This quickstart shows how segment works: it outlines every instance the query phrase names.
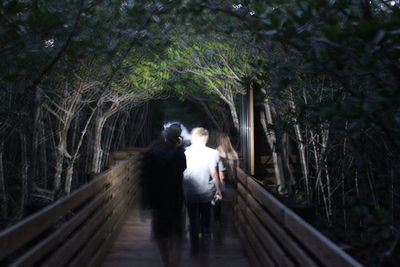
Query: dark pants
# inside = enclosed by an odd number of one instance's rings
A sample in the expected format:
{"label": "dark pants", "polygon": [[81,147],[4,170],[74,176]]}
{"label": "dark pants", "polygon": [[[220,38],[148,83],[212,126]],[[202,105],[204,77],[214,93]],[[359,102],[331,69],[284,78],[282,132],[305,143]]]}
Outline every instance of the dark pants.
{"label": "dark pants", "polygon": [[[200,243],[203,249],[207,252],[211,237],[211,232],[210,228],[211,222],[211,206],[210,202],[202,203],[193,203],[188,202],[187,207],[188,212],[190,227],[189,225],[190,231],[191,248],[193,254],[198,254]],[[201,233],[201,239],[199,238]]]}

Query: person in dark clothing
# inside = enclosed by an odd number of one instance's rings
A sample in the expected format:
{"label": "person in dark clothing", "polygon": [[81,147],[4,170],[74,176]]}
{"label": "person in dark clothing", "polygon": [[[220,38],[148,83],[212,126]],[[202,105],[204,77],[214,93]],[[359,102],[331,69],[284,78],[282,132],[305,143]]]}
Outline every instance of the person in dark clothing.
{"label": "person in dark clothing", "polygon": [[181,130],[179,124],[173,124],[162,132],[161,140],[152,145],[150,149],[144,154],[144,166],[143,191],[145,205],[152,210],[152,234],[159,247],[163,262],[165,267],[175,267],[179,266],[182,240],[184,217],[183,206],[184,196],[182,183],[183,177],[183,172],[186,168],[186,159],[182,145]]}

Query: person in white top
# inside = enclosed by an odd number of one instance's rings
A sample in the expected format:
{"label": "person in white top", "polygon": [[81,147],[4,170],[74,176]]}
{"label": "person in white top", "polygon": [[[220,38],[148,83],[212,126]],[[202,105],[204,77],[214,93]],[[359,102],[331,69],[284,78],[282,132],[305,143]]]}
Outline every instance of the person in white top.
{"label": "person in white top", "polygon": [[208,131],[203,128],[194,128],[191,133],[191,145],[187,148],[185,152],[187,164],[187,168],[184,172],[183,186],[188,210],[191,246],[193,256],[199,255],[200,241],[207,252],[211,234],[210,228],[211,220],[211,201],[216,196],[222,199],[218,169],[219,156],[217,150],[207,147],[206,145],[208,138]]}

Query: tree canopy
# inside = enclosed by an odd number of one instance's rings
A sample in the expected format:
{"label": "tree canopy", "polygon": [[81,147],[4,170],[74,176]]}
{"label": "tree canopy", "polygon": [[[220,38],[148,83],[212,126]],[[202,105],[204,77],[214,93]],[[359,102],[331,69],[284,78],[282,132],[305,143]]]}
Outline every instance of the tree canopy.
{"label": "tree canopy", "polygon": [[150,123],[154,118],[151,101],[172,97],[194,103],[217,130],[238,135],[240,127],[238,98],[253,90],[255,97],[255,113],[272,163],[274,186],[268,187],[271,177],[256,177],[262,184],[289,200],[314,207],[322,222],[315,223],[341,231],[332,237],[350,244],[353,255],[364,261],[379,265],[394,258],[394,248],[398,247],[400,185],[399,180],[400,138],[400,48],[400,6],[398,0],[273,0],[269,1],[249,0],[227,1],[201,0],[167,0],[151,1],[117,0],[102,1],[96,0],[36,1],[9,0],[0,2],[0,199],[1,225],[7,226],[27,215],[32,202],[52,202],[86,182],[88,173],[104,171],[109,154],[124,147],[149,144],[154,131]]}

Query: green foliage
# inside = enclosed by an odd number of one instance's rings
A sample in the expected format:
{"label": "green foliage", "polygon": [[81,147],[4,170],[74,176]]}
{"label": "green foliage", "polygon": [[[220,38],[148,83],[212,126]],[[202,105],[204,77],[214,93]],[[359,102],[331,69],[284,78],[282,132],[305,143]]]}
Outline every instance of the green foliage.
{"label": "green foliage", "polygon": [[[322,211],[334,220],[335,226],[344,229],[349,222],[349,230],[362,237],[351,241],[358,250],[366,252],[358,255],[363,262],[380,262],[394,235],[391,223],[400,221],[393,215],[399,212],[397,195],[399,186],[398,178],[400,171],[397,163],[400,159],[400,110],[398,105],[400,98],[400,70],[399,66],[400,50],[400,5],[394,1],[274,0],[270,1],[246,0],[242,1],[196,1],[196,5],[204,9],[204,16],[203,25],[239,35],[252,37],[248,44],[257,58],[252,61],[252,70],[249,75],[254,82],[256,95],[260,87],[266,90],[266,94],[276,112],[273,123],[267,127],[277,134],[284,132],[291,134],[294,141],[293,125],[300,125],[306,147],[309,181],[317,183],[317,166],[323,175],[329,174],[330,180],[322,180],[322,189],[318,189],[318,184],[312,184],[311,203],[318,202]],[[364,208],[350,209],[344,204],[355,198]],[[324,200],[331,203],[331,208],[323,203],[321,195],[330,185],[332,191]],[[330,131],[325,148],[321,141],[324,132]],[[322,151],[322,158],[314,162],[314,155]],[[227,23],[223,30],[218,23],[218,19]],[[346,218],[343,222],[335,218],[342,218],[344,212]],[[258,103],[261,108],[264,99],[258,99]],[[388,196],[389,189],[395,191],[392,196]],[[370,202],[373,194],[373,206],[366,205]],[[226,16],[236,20],[228,20]],[[307,191],[297,185],[300,190]]]}
{"label": "green foliage", "polygon": [[[252,71],[251,64],[252,57],[248,50],[244,47],[240,47],[227,39],[220,36],[216,35],[211,39],[202,37],[192,38],[176,38],[174,44],[167,50],[168,56],[173,65],[172,67],[187,77],[190,76],[194,83],[200,86],[206,94],[216,93],[214,88],[219,88],[225,86],[232,86],[234,91],[239,92],[242,88],[241,81]],[[181,94],[185,94],[185,91],[180,91]]]}
{"label": "green foliage", "polygon": [[[75,64],[84,58],[94,57],[107,63],[119,64],[118,61],[135,46],[153,45],[152,42],[156,40],[160,45],[163,41],[159,34],[171,24],[162,25],[165,15],[172,15],[171,9],[180,3],[177,1],[133,1],[127,0],[99,1],[78,1],[74,0],[62,1],[3,1],[0,7],[0,40],[2,47],[0,54],[2,58],[0,65],[5,71],[0,74],[0,82],[8,81],[12,82],[22,77],[28,80],[34,79],[53,62],[62,58],[68,60],[69,64]],[[58,64],[58,68],[67,69],[71,66]]]}
{"label": "green foliage", "polygon": [[[385,248],[390,238],[389,207],[380,203],[387,201],[388,177],[397,177],[400,171],[397,165],[400,155],[400,112],[398,103],[400,99],[400,27],[400,8],[389,1],[280,0],[264,1],[256,0],[222,1],[174,1],[170,0],[150,1],[117,0],[103,1],[81,0],[52,1],[48,0],[32,1],[7,0],[0,3],[0,107],[1,121],[14,113],[30,114],[24,108],[36,105],[28,92],[40,88],[51,101],[60,101],[65,90],[60,84],[72,84],[80,77],[102,82],[100,86],[112,88],[122,94],[151,96],[160,93],[174,91],[181,99],[195,97],[205,102],[213,112],[224,104],[214,96],[232,96],[231,103],[235,103],[234,97],[253,84],[260,107],[267,96],[276,111],[274,124],[267,125],[271,132],[290,132],[294,124],[301,124],[303,134],[311,132],[318,137],[326,128],[330,131],[328,147],[321,170],[330,172],[335,189],[331,196],[333,200],[333,217],[349,207],[340,206],[339,192],[342,186],[351,193],[342,191],[345,199],[357,198],[363,203],[371,191],[377,195],[374,208],[361,205],[351,210],[350,229],[362,237],[354,239],[353,245],[366,251],[381,246]],[[380,190],[362,180],[365,195],[355,196],[354,181],[355,173],[362,175],[368,172],[373,182],[382,186]],[[309,163],[311,181],[315,181],[315,166]],[[307,199],[299,187],[295,193],[298,199]],[[258,92],[260,88],[266,89],[266,96]],[[34,121],[32,116],[26,115],[26,121]],[[295,102],[295,110],[289,104],[289,100]],[[342,174],[346,179],[337,183]]]}
{"label": "green foliage", "polygon": [[137,65],[133,67],[131,71],[128,74],[127,80],[133,88],[144,88],[149,90],[160,91],[165,88],[165,82],[168,81],[170,74],[166,67],[165,62],[161,62],[146,60],[141,60]]}

